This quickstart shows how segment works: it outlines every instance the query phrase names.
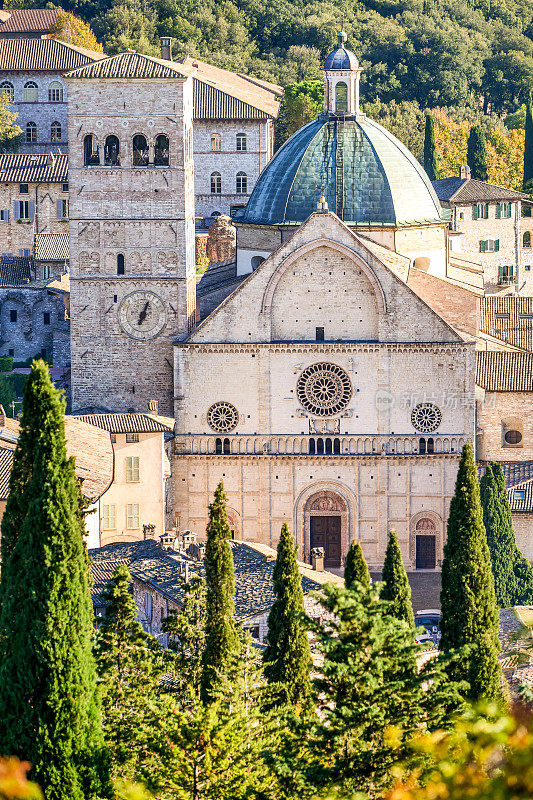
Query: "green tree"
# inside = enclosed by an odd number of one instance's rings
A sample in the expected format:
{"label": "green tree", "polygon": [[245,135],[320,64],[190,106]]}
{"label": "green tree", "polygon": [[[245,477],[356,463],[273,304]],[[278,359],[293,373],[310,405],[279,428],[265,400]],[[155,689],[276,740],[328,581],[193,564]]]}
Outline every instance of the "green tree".
{"label": "green tree", "polygon": [[470,650],[449,670],[452,677],[469,682],[468,696],[470,700],[500,700],[502,696],[502,677],[498,657],[500,648],[498,639],[499,617],[494,590],[494,582],[483,520],[475,461],[471,444],[467,443],[463,448],[453,497],[450,506],[442,571],[441,608],[441,632],[440,649],[447,653],[467,646]]}
{"label": "green tree", "polygon": [[97,665],[102,689],[102,705],[105,739],[111,755],[115,777],[131,779],[135,776],[139,758],[143,753],[146,731],[144,722],[148,702],[157,692],[158,682],[164,671],[165,663],[160,646],[154,638],[145,633],[137,617],[137,609],[129,588],[132,576],[125,564],[117,566],[103,594],[106,605],[105,614],[98,630],[96,644]]}
{"label": "green tree", "polygon": [[467,145],[467,164],[470,166],[472,178],[482,181],[487,181],[488,177],[487,156],[485,141],[485,136],[483,130],[480,125],[475,125],[471,127]]}
{"label": "green tree", "polygon": [[63,418],[65,403],[52,383],[45,362],[35,361],[25,387],[21,427],[10,482],[10,492],[2,524],[2,561],[0,591],[0,752],[29,759],[32,765],[32,775],[40,785],[47,800],[86,800],[108,796],[107,771],[96,688],[96,670],[92,649],[93,619],[89,585],[89,569],[83,538],[83,503],[72,460],[67,458]]}
{"label": "green tree", "polygon": [[324,99],[323,80],[307,80],[296,83],[290,84],[285,87],[284,92],[275,126],[276,140],[276,147],[280,147],[289,137],[304,125],[316,118],[322,110]]}
{"label": "green tree", "polygon": [[169,648],[175,652],[176,677],[180,685],[180,693],[187,693],[193,692],[197,697],[199,693],[202,671],[202,662],[205,645],[206,630],[206,588],[205,581],[200,576],[195,576],[184,586],[185,598],[183,608],[179,610],[171,610],[168,617],[163,622],[162,626],[163,630],[169,637]]}
{"label": "green tree", "polygon": [[275,598],[268,617],[268,631],[264,656],[264,673],[270,683],[276,684],[281,695],[279,699],[298,707],[307,706],[311,695],[311,684],[310,680],[311,656],[304,619],[303,595],[301,578],[296,557],[296,547],[287,525],[283,524],[277,551],[277,558],[273,573],[274,592]]}
{"label": "green tree", "polygon": [[509,607],[513,604],[517,591],[514,567],[517,549],[503,473],[500,465],[494,463],[487,466],[486,470],[480,481],[480,496],[483,512],[483,519],[491,561],[496,601],[500,607]]}
{"label": "green tree", "polygon": [[235,583],[233,559],[230,543],[231,533],[227,518],[226,497],[222,480],[216,488],[213,502],[209,505],[209,521],[207,527],[207,538],[204,562],[205,566],[207,590],[206,609],[206,638],[203,656],[201,684],[201,697],[204,702],[208,702],[219,680],[227,675],[239,646],[239,639],[234,618],[235,609],[234,602]]}
{"label": "green tree", "polygon": [[369,590],[371,583],[370,575],[368,569],[360,543],[353,540],[347,554],[345,563],[344,578],[346,588],[350,589],[355,580],[362,585]]}
{"label": "green tree", "polygon": [[428,113],[425,119],[424,152],[424,168],[431,181],[438,180],[440,176],[439,171],[437,151],[435,135],[435,125],[433,116]]}
{"label": "green tree", "polygon": [[18,117],[17,113],[11,111],[11,103],[9,95],[5,92],[0,94],[0,152],[17,152],[23,140],[23,134],[22,129],[14,123]]}
{"label": "green tree", "polygon": [[71,13],[63,12],[58,15],[56,21],[50,30],[50,35],[54,38],[64,41],[72,45],[90,50],[94,52],[103,52],[102,46],[98,42],[89,24],[85,22]]}
{"label": "green tree", "polygon": [[389,612],[396,618],[404,621],[414,631],[414,617],[411,599],[411,591],[407,575],[404,566],[395,529],[391,527],[382,573],[382,584],[380,594],[381,598],[389,603]]}
{"label": "green tree", "polygon": [[532,99],[530,94],[526,107],[525,128],[524,159],[524,168],[523,187],[525,191],[533,194],[533,114]]}

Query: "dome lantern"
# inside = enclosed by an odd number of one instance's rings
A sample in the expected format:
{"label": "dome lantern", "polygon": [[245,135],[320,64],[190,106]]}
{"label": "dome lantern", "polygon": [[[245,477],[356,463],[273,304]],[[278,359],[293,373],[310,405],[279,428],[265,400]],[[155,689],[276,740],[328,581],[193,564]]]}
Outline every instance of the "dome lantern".
{"label": "dome lantern", "polygon": [[360,115],[359,102],[359,82],[362,69],[355,54],[345,47],[347,34],[342,30],[337,33],[338,47],[328,55],[325,61],[323,69],[324,87],[324,106],[326,113],[356,115]]}

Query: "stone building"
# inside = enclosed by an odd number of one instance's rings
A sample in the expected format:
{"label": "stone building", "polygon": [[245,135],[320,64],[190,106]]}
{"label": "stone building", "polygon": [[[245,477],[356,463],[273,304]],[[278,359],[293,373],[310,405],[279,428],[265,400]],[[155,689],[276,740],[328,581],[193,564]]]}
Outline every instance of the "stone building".
{"label": "stone building", "polygon": [[[0,154],[0,253],[4,256],[33,257],[36,237],[43,234],[68,235],[69,195],[68,172],[68,157],[64,155],[18,153],[14,154]],[[64,272],[64,257],[56,269],[44,267],[37,277],[41,279],[53,277]]]}
{"label": "stone building", "polygon": [[449,239],[452,252],[472,258],[479,262],[483,268],[484,288],[487,293],[514,291],[526,295],[533,295],[533,261],[532,252],[533,221],[531,216],[533,204],[528,194],[472,179],[469,167],[463,166],[459,177],[445,178],[432,183],[443,206],[451,210],[450,233]]}
{"label": "stone building", "polygon": [[[224,70],[193,58],[187,58],[178,62],[197,70],[193,82],[194,104],[194,148],[196,217],[210,218],[221,214],[232,215],[246,205],[262,171],[273,155],[274,134],[273,124],[278,114],[282,87],[258,79]],[[170,57],[168,39],[163,39],[162,58]]]}
{"label": "stone building", "polygon": [[20,125],[25,138],[23,150],[30,153],[67,152],[67,89],[63,74],[68,71],[103,58],[103,54],[83,49],[52,38],[0,38],[0,92],[7,94],[12,103],[12,110],[19,114],[15,124]]}
{"label": "stone building", "polygon": [[156,400],[163,415],[173,412],[173,341],[190,333],[195,323],[194,183],[192,142],[193,68],[129,52],[85,66],[68,74],[70,163],[70,219],[72,410],[94,405],[112,411],[145,410],[150,399]]}

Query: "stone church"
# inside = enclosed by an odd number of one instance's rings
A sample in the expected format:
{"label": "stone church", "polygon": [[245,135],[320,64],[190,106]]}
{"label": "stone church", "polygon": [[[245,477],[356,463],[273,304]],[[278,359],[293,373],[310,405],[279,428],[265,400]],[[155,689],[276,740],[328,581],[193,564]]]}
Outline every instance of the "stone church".
{"label": "stone church", "polygon": [[[457,331],[406,284],[409,265],[418,261],[429,274],[440,275],[447,265],[446,222],[428,177],[403,144],[359,111],[359,64],[340,33],[338,45],[325,62],[325,112],[290,138],[264,170],[237,224],[237,254],[234,279],[220,287],[216,309],[195,326],[192,131],[192,71],[181,65],[128,52],[81,68],[69,74],[69,139],[71,143],[72,379],[73,410],[94,405],[113,411],[145,410],[150,399],[176,419],[173,462],[173,507],[182,530],[205,531],[208,505],[219,480],[225,481],[233,538],[276,545],[283,521],[293,528],[301,557],[309,560],[312,548],[324,547],[326,568],[340,569],[351,540],[360,539],[370,567],[381,567],[390,526],[397,528],[407,568],[435,569],[441,560],[445,525],[462,445],[474,436],[474,341]],[[148,162],[135,160],[140,145],[148,151]]]}

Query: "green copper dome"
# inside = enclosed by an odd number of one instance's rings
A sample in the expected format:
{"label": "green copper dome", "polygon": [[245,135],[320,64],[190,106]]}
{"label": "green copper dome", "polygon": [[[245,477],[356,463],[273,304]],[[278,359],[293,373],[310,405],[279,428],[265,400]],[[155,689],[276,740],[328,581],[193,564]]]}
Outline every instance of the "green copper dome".
{"label": "green copper dome", "polygon": [[437,222],[442,220],[441,207],[427,174],[406,147],[382,126],[363,116],[353,117],[326,113],[301,128],[287,141],[263,171],[245,208],[236,219],[241,222],[267,225],[301,223],[316,211],[319,198],[324,195],[330,208],[347,224],[400,226],[412,223]]}

